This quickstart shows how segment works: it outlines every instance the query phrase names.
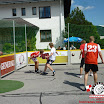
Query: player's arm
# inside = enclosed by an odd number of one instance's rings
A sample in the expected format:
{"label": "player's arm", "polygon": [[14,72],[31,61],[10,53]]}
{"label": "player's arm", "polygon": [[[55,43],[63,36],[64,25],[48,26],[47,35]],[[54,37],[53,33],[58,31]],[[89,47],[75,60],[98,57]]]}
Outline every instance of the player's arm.
{"label": "player's arm", "polygon": [[86,42],[84,49],[84,59],[86,60],[87,48],[87,44]]}
{"label": "player's arm", "polygon": [[58,54],[58,52],[56,51],[57,56]]}
{"label": "player's arm", "polygon": [[100,45],[98,43],[98,49],[99,55],[103,64],[104,64],[103,57],[101,51]]}
{"label": "player's arm", "polygon": [[87,51],[85,51],[84,59],[86,60],[86,57]]}
{"label": "player's arm", "polygon": [[29,63],[31,59],[32,59],[30,55],[29,61]]}
{"label": "player's arm", "polygon": [[102,58],[102,54],[103,53],[99,52],[99,55],[103,64],[104,64],[103,57]]}
{"label": "player's arm", "polygon": [[45,56],[45,58],[48,58],[54,54],[52,52],[49,56]]}
{"label": "player's arm", "polygon": [[80,60],[83,50],[83,49],[81,49],[79,58]]}

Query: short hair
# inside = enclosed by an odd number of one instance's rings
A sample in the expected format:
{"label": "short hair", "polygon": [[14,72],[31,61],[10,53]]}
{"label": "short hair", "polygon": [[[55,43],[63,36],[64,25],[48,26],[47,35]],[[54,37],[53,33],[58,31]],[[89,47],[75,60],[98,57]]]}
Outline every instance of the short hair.
{"label": "short hair", "polygon": [[45,51],[41,49],[40,52],[41,53],[43,53]]}
{"label": "short hair", "polygon": [[87,41],[83,40],[82,39],[81,44],[85,44],[86,42]]}
{"label": "short hair", "polygon": [[53,43],[49,43],[49,46],[54,46]]}
{"label": "short hair", "polygon": [[95,41],[95,40],[94,36],[90,36],[89,40],[91,41]]}

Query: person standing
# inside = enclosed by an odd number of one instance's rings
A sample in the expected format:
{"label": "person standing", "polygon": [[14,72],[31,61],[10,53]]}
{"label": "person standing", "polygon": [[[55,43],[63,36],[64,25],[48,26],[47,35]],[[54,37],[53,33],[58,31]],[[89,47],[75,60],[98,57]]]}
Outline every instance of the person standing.
{"label": "person standing", "polygon": [[50,55],[49,56],[45,56],[46,59],[49,58],[47,61],[47,63],[45,65],[44,72],[42,73],[43,75],[46,74],[46,71],[48,67],[53,73],[53,77],[55,75],[55,71],[50,65],[55,61],[56,57],[56,53],[57,53],[55,48],[53,44],[54,43],[49,43],[49,45],[51,49]]}
{"label": "person standing", "polygon": [[98,64],[97,66],[98,62],[97,60],[98,58],[98,53],[100,57],[103,64],[104,64],[104,63],[101,51],[100,45],[93,42],[95,41],[94,36],[90,36],[89,41],[89,43],[86,43],[85,46],[84,50],[85,52],[85,74],[84,79],[85,91],[86,89],[88,78],[88,74],[90,70],[90,68],[93,72],[94,79],[94,83],[97,83],[97,78]]}
{"label": "person standing", "polygon": [[84,49],[86,41],[84,40],[81,41],[80,50],[81,50],[80,54],[79,59],[81,58],[80,71],[80,75],[77,77],[82,78],[82,74],[84,62],[85,61],[84,58]]}

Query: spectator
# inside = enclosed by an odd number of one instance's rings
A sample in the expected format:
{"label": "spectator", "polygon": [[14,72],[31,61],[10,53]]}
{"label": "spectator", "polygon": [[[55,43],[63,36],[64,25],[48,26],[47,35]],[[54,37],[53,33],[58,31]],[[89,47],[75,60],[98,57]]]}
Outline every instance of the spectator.
{"label": "spectator", "polygon": [[67,46],[66,44],[64,48],[63,46],[63,50],[67,50]]}
{"label": "spectator", "polygon": [[75,50],[77,48],[75,47],[72,45],[71,44],[70,50]]}
{"label": "spectator", "polygon": [[60,45],[57,49],[57,50],[61,50],[61,49]]}

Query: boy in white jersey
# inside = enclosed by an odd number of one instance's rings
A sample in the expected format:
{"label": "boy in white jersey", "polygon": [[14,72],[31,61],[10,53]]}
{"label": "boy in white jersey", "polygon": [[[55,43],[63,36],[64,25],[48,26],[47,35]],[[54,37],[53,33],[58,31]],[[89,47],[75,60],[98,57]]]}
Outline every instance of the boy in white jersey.
{"label": "boy in white jersey", "polygon": [[46,62],[43,74],[47,74],[46,73],[47,66],[53,73],[53,77],[55,75],[55,71],[50,65],[55,61],[56,57],[56,50],[53,44],[54,43],[49,43],[50,49],[51,47],[51,52],[49,56],[45,56],[46,59],[49,58],[47,61],[47,64]]}

